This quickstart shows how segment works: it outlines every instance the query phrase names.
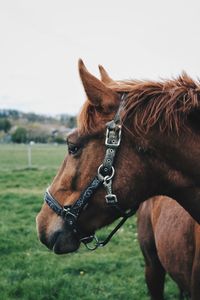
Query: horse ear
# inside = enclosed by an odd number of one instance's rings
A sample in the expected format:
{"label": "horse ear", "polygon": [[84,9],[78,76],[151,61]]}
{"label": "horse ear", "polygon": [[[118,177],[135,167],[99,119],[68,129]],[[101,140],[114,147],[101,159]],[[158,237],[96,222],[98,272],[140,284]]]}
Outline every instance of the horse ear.
{"label": "horse ear", "polygon": [[105,84],[109,84],[114,83],[114,80],[110,78],[110,77],[107,72],[103,67],[104,66],[99,65],[99,67],[98,65],[101,77],[101,81],[105,83]]}
{"label": "horse ear", "polygon": [[88,72],[82,60],[80,58],[79,63],[79,71],[82,82],[87,96],[89,101],[95,106],[101,108],[103,112],[110,112],[115,107],[119,105],[119,98],[118,94],[104,84],[104,83]]}

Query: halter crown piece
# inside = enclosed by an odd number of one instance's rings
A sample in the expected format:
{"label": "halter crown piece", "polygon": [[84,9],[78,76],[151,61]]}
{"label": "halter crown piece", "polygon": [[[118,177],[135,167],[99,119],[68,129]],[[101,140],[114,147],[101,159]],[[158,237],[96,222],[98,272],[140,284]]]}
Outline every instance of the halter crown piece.
{"label": "halter crown piece", "polygon": [[[115,170],[113,165],[115,156],[121,142],[122,128],[120,114],[123,106],[125,94],[123,94],[121,98],[121,103],[117,112],[113,120],[112,120],[106,124],[106,137],[105,141],[106,151],[105,157],[103,163],[98,167],[97,174],[91,182],[81,194],[79,199],[72,205],[68,206],[61,206],[58,202],[50,193],[48,187],[44,196],[44,200],[55,213],[63,218],[68,228],[76,234],[78,234],[77,224],[77,220],[81,212],[87,205],[90,199],[97,189],[101,186],[105,187],[106,193],[105,200],[108,205],[113,208],[117,210],[118,214],[123,218],[120,221],[107,237],[104,241],[99,241],[97,237],[94,235],[81,238],[80,241],[90,250],[94,250],[99,247],[103,247],[110,241],[112,237],[117,231],[125,222],[128,218],[135,214],[135,213],[139,205],[136,205],[127,211],[123,211],[119,206],[117,196],[113,193],[112,188],[112,184],[113,178],[115,174]],[[92,247],[89,243],[93,242]]]}

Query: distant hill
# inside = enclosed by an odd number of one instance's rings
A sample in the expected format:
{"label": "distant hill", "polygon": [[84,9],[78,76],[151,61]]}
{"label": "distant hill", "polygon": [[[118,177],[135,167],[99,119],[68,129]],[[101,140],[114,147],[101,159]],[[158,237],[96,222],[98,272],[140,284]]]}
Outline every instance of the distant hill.
{"label": "distant hill", "polygon": [[76,117],[66,114],[61,114],[54,117],[30,112],[31,113],[25,113],[17,110],[7,109],[0,109],[0,142],[15,142],[19,143],[21,142],[26,143],[31,141],[47,143],[48,142],[54,142],[63,143],[65,140],[67,134],[72,128],[76,127]]}

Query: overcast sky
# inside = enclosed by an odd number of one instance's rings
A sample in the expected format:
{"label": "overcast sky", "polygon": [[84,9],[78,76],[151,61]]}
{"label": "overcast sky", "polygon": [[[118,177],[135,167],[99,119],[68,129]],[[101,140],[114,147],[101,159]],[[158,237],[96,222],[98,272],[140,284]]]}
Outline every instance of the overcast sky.
{"label": "overcast sky", "polygon": [[121,1],[115,0],[83,0],[0,0],[0,108],[13,108],[24,111],[30,111],[39,113],[54,114],[64,113],[77,114],[85,98],[82,86],[78,75],[77,64],[79,56],[83,59],[89,70],[98,76],[98,64],[102,64],[109,72],[110,76],[115,79],[159,79],[178,75],[183,70],[187,71],[191,76],[196,77],[200,76],[200,0],[185,0],[125,0]]}

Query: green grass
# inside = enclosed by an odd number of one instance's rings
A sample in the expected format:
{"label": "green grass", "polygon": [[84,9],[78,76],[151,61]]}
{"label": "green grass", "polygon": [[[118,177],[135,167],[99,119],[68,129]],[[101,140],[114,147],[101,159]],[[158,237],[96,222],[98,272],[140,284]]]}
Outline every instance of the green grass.
{"label": "green grass", "polygon": [[[79,299],[88,300],[102,300],[106,299],[125,300],[145,300],[149,299],[144,279],[144,264],[137,240],[135,218],[131,218],[115,236],[107,246],[94,252],[89,252],[82,246],[78,253],[58,256],[49,251],[38,241],[35,226],[35,218],[43,202],[43,193],[46,187],[50,183],[63,159],[66,151],[65,146],[41,145],[34,145],[32,151],[32,168],[27,168],[27,147],[23,145],[0,145],[0,256],[1,265],[0,274],[0,300],[7,300],[17,299],[24,300],[75,300]],[[178,299],[178,292],[174,283],[167,277],[166,292],[166,300]],[[105,234],[111,229],[104,229],[99,234]]]}

